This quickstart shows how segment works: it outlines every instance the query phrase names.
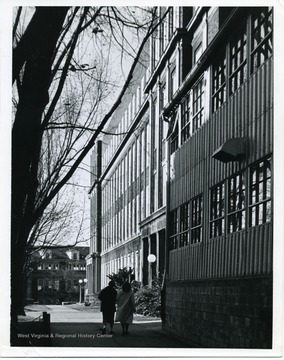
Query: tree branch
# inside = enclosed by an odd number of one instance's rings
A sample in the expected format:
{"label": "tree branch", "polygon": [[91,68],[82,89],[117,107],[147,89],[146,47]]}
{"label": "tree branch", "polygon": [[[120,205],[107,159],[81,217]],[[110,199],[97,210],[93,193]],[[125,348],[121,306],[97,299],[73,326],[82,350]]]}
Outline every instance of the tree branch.
{"label": "tree branch", "polygon": [[57,185],[49,194],[39,207],[35,211],[33,215],[33,221],[35,221],[43,212],[46,207],[56,195],[64,185],[72,176],[81,162],[92,148],[98,135],[100,134],[106,124],[120,104],[125,93],[132,79],[134,71],[146,44],[148,40],[151,35],[155,30],[159,24],[154,24],[156,18],[153,13],[152,22],[138,50],[137,55],[134,60],[130,69],[128,76],[120,93],[117,99],[112,107],[109,112],[105,115],[100,124],[88,143],[83,150],[70,169],[67,173]]}

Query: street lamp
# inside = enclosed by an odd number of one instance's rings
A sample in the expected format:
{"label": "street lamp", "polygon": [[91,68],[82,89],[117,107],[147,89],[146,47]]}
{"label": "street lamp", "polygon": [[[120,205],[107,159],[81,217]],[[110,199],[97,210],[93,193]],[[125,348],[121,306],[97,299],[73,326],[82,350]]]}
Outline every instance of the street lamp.
{"label": "street lamp", "polygon": [[156,256],[153,254],[149,254],[147,258],[148,261],[150,265],[150,279],[149,286],[151,289],[152,285],[153,269],[152,271],[153,264],[156,260]]}
{"label": "street lamp", "polygon": [[82,301],[82,285],[84,288],[87,282],[87,279],[86,278],[84,279],[79,279],[79,301],[80,305]]}

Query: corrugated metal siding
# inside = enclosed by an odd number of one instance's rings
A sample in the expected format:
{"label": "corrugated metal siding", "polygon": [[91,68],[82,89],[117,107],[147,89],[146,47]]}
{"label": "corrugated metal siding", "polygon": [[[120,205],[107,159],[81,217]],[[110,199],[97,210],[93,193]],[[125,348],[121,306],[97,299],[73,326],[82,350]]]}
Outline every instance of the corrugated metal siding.
{"label": "corrugated metal siding", "polygon": [[266,224],[258,227],[252,228],[250,230],[231,234],[227,236],[214,239],[207,242],[170,251],[169,262],[170,266],[169,271],[170,281],[181,280],[230,277],[270,274],[272,271],[272,233],[270,224]]}
{"label": "corrugated metal siding", "polygon": [[[230,97],[229,101],[216,111],[211,117],[181,148],[176,151],[173,163],[175,178],[171,181],[170,194],[170,210],[175,209],[197,195],[203,193],[205,210],[209,208],[209,189],[223,180],[257,160],[271,153],[273,149],[273,74],[272,59],[270,59],[241,87]],[[268,224],[215,239],[209,240],[209,226],[203,226],[203,243],[171,251],[169,261],[169,274],[171,280],[179,280],[263,274],[272,272],[272,224]],[[247,155],[245,161],[226,164],[212,158],[213,152],[227,140],[236,137],[245,137],[247,141]],[[209,211],[204,211],[204,224],[209,224]]]}

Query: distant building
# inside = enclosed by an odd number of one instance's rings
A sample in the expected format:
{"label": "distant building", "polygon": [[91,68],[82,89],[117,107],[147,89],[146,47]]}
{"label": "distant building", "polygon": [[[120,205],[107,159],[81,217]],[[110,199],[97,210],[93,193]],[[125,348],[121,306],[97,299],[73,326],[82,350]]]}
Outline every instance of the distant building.
{"label": "distant building", "polygon": [[108,274],[122,267],[132,267],[136,280],[149,285],[151,270],[148,254],[156,255],[156,260],[152,266],[153,274],[164,274],[165,283],[163,301],[163,328],[170,332],[201,347],[248,348],[270,348],[272,344],[272,296],[273,240],[272,236],[273,164],[273,7],[160,7],[160,16],[164,19],[149,43],[149,55],[129,90],[129,94],[113,117],[108,130],[110,134],[97,141],[92,158],[91,210],[92,242],[87,260],[87,272],[89,293],[91,297],[106,284]]}
{"label": "distant building", "polygon": [[[41,304],[60,304],[63,302],[79,302],[80,298],[79,292],[81,287],[81,300],[84,301],[85,284],[84,281],[86,277],[86,257],[89,252],[89,247],[85,247],[79,246],[67,248],[60,248],[51,246],[38,249],[35,250],[31,257],[30,266],[30,274],[28,278],[27,296],[28,302],[35,302]],[[79,280],[83,280],[82,287],[79,283]]]}

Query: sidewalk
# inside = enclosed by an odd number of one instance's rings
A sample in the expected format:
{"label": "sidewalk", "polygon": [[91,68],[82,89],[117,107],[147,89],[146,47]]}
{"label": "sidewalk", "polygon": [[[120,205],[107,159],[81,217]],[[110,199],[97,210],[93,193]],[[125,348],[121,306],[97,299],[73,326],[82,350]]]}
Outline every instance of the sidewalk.
{"label": "sidewalk", "polygon": [[[33,305],[26,308],[26,316],[19,317],[19,323],[23,325],[42,315],[43,311],[50,314],[50,336],[48,340],[48,346],[55,347],[136,347],[171,348],[190,348],[189,344],[185,344],[162,329],[162,323],[160,319],[154,318],[150,318],[135,314],[133,323],[129,328],[130,335],[122,335],[121,327],[119,323],[115,323],[113,336],[109,334],[101,335],[102,319],[102,315],[98,308],[92,308],[79,305],[69,306],[71,305]],[[30,337],[35,342],[32,331]],[[38,334],[44,336],[48,334]]]}
{"label": "sidewalk", "polygon": [[114,335],[107,334],[102,336],[100,329],[102,324],[98,323],[51,323],[51,346],[60,347],[143,347],[166,348],[186,348],[190,347],[170,336],[161,329],[161,321],[154,321],[152,322],[137,322],[129,326],[129,335],[121,335],[121,329],[120,324],[116,323],[114,326]]}

